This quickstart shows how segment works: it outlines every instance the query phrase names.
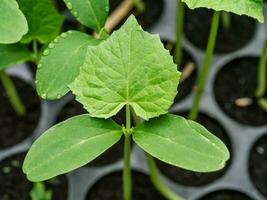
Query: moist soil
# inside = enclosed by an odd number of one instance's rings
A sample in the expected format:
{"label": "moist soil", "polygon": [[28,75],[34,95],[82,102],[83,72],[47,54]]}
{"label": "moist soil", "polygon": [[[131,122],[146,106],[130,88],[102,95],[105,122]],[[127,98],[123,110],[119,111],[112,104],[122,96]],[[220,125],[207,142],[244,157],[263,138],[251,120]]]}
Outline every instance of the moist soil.
{"label": "moist soil", "polygon": [[[30,200],[30,192],[33,186],[31,182],[28,181],[22,171],[22,166],[25,154],[18,154],[8,158],[0,162],[0,196],[1,200]],[[46,189],[52,191],[52,200],[66,200],[68,195],[68,187],[67,178],[64,176],[60,176],[49,181],[45,183],[46,185]]]}
{"label": "moist soil", "polygon": [[[218,179],[224,175],[227,170],[229,163],[228,164],[225,168],[221,170],[216,172],[206,173],[200,173],[194,172],[180,168],[172,166],[161,161],[157,160],[157,163],[158,167],[162,173],[170,179],[182,185],[189,186],[202,186],[210,183]],[[206,115],[201,113],[199,116],[197,121],[205,127],[212,133],[222,140],[231,151],[231,147],[230,140],[226,132],[222,126],[214,119]],[[185,116],[187,115],[184,113],[178,115]]]}
{"label": "moist soil", "polygon": [[252,200],[251,198],[246,195],[236,191],[228,190],[225,190],[221,191],[217,191],[209,194],[199,199],[200,200]]}
{"label": "moist soil", "polygon": [[253,183],[260,192],[266,197],[267,197],[267,178],[266,180],[267,174],[267,137],[266,135],[262,138],[258,140],[252,149],[250,156],[249,169],[251,179]]}
{"label": "moist soil", "polygon": [[[221,109],[229,116],[233,119],[240,123],[253,126],[259,126],[267,124],[267,113],[263,109],[258,106],[256,98],[254,96],[256,90],[257,84],[258,58],[250,57],[243,57],[235,60],[225,65],[218,73],[215,80],[214,88],[214,92],[216,100]],[[236,103],[238,99],[242,99],[245,98],[251,99],[251,105],[241,106]],[[266,93],[264,97],[267,97]]]}
{"label": "moist soil", "polygon": [[40,101],[33,87],[20,79],[15,77],[11,77],[13,82],[20,97],[27,111],[26,115],[21,117],[17,115],[17,114],[13,109],[6,92],[1,83],[0,86],[0,100],[1,104],[0,115],[0,150],[17,144],[21,142],[32,134],[36,127],[38,123],[40,115]]}
{"label": "moist soil", "polygon": [[[256,24],[254,19],[250,18],[246,16],[241,16],[233,14],[230,14],[230,26],[227,28],[222,26],[222,19],[220,22],[215,50],[216,53],[226,53],[235,51],[243,47],[253,38],[255,31]],[[185,19],[184,30],[186,37],[192,44],[201,49],[205,50],[207,45],[213,12],[213,11],[208,9],[202,8],[191,10],[187,7],[185,10]]]}
{"label": "moist soil", "polygon": [[[157,22],[161,15],[164,9],[164,1],[162,0],[143,0],[143,1],[145,5],[145,9],[144,11],[140,13],[138,10],[134,9],[130,12],[128,16],[130,16],[130,14],[134,14],[136,17],[139,23],[143,28],[143,29],[147,29],[151,27]],[[115,9],[116,7],[120,5],[120,3],[124,0],[110,0],[110,13],[112,13]],[[123,23],[124,22],[120,23],[123,24]]]}
{"label": "moist soil", "polygon": [[[95,183],[88,193],[86,199],[89,200],[123,200],[122,191],[122,172],[115,172],[101,178],[98,182]],[[151,182],[148,176],[144,174],[139,172],[133,171],[132,175],[133,175],[132,185],[133,191],[133,200],[166,200],[161,195],[154,187]]]}
{"label": "moist soil", "polygon": [[[190,74],[190,76],[185,79],[181,82],[179,84],[178,89],[178,93],[174,100],[174,104],[184,99],[193,91],[197,78],[197,68],[196,63],[192,57],[188,52],[183,49],[182,57],[181,66],[177,67],[178,70],[182,72],[183,70],[192,66],[194,68]],[[172,56],[175,54],[175,44],[171,42],[163,41],[165,48],[169,50]]]}
{"label": "moist soil", "polygon": [[[121,140],[94,160],[87,165],[88,166],[102,166],[107,165],[113,163],[117,161],[123,157],[123,139],[121,139]],[[87,113],[87,112],[82,106],[82,104],[78,103],[79,102],[73,100],[64,106],[60,113],[59,113],[57,122],[60,122],[72,117],[83,114]],[[124,121],[125,117],[124,110],[121,110],[117,115],[113,117],[113,120],[117,122],[119,124],[125,124]]]}

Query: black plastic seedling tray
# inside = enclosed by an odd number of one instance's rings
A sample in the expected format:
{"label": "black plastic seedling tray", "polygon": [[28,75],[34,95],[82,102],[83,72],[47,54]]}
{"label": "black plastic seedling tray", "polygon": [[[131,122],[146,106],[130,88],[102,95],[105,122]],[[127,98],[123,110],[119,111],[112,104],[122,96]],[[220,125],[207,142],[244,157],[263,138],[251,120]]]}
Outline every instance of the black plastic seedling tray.
{"label": "black plastic seedling tray", "polygon": [[[253,37],[241,48],[232,52],[221,54],[215,54],[207,81],[207,85],[201,102],[200,109],[201,113],[218,122],[223,129],[229,141],[228,145],[231,150],[231,160],[223,172],[214,176],[211,180],[197,186],[195,184],[176,182],[168,177],[164,171],[161,175],[162,180],[176,192],[182,196],[187,200],[210,199],[221,199],[205,195],[219,191],[227,191],[233,199],[238,200],[246,199],[261,200],[267,199],[266,193],[267,183],[262,177],[267,176],[267,171],[262,171],[262,176],[252,176],[251,171],[253,170],[259,173],[264,164],[258,165],[259,169],[252,168],[251,152],[257,142],[264,140],[263,137],[267,135],[267,121],[260,126],[254,125],[249,125],[242,123],[225,113],[218,103],[214,90],[215,83],[222,69],[229,63],[237,59],[245,57],[256,57],[260,56],[266,36],[266,24],[259,24],[255,23],[255,31]],[[100,166],[90,165],[81,168],[67,174],[68,182],[68,200],[85,200],[88,193],[93,186],[104,177],[115,172],[122,170],[123,164],[122,159],[115,159],[115,162]],[[43,132],[54,124],[57,120],[59,114],[64,106],[69,102],[73,101],[72,95],[68,95],[60,100],[52,102],[41,100],[41,112],[39,122],[34,132],[25,140],[14,146],[0,150],[0,162],[13,155],[26,152],[33,141]],[[176,0],[165,0],[163,13],[160,18],[154,26],[150,28],[150,32],[159,34],[164,41],[175,42],[175,25],[177,2]],[[145,155],[141,149],[133,145],[132,158],[132,168],[136,171],[148,174]],[[192,56],[199,74],[204,56],[204,51],[196,47],[185,37],[183,45],[188,54]],[[33,86],[34,82],[32,72],[28,69],[26,64],[11,68],[7,71],[13,75],[17,76]],[[188,95],[173,106],[169,111],[173,113],[183,113],[188,112],[192,104],[193,98],[193,92],[191,91]],[[256,147],[256,160],[262,158],[267,170],[266,139],[264,143]],[[233,191],[240,192],[248,197],[234,196]],[[185,175],[187,172],[180,171],[179,173]],[[262,179],[255,181],[255,177]],[[190,175],[193,177],[199,177],[196,175]],[[252,80],[257,77],[251,77]],[[266,5],[264,10],[267,11]],[[259,183],[255,182],[262,181]]]}

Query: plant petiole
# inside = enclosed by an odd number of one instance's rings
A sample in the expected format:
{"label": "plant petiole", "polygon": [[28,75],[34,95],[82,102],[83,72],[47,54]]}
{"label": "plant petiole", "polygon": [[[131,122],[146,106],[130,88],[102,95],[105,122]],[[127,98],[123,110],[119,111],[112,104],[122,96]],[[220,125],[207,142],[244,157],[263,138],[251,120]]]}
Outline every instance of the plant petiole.
{"label": "plant petiole", "polygon": [[178,70],[181,64],[182,54],[183,53],[182,48],[182,39],[183,35],[184,17],[184,3],[180,0],[178,0],[177,17],[176,22],[177,20],[176,35],[176,44],[175,49],[174,60],[178,67]]}
{"label": "plant petiole", "polygon": [[264,94],[266,90],[266,70],[267,54],[267,39],[266,39],[263,50],[263,52],[260,59],[258,69],[258,79],[257,88],[255,94],[256,97],[259,98],[263,97]]}
{"label": "plant petiole", "polygon": [[221,18],[223,27],[225,30],[229,30],[231,26],[231,17],[230,13],[226,12],[227,11],[222,11],[222,15]]}
{"label": "plant petiole", "polygon": [[38,44],[37,40],[34,39],[32,45],[33,45],[32,50],[33,48],[33,61],[36,65],[38,58]]}
{"label": "plant petiole", "polygon": [[204,90],[207,76],[209,71],[210,63],[211,63],[215,45],[216,40],[217,36],[218,29],[220,16],[220,12],[216,11],[215,11],[212,19],[212,23],[209,38],[207,48],[200,76],[197,82],[196,94],[195,95],[193,105],[190,113],[189,114],[188,118],[192,120],[196,120],[198,116],[199,108],[200,101]]}
{"label": "plant petiole", "polygon": [[10,77],[8,76],[4,70],[0,71],[0,79],[6,91],[9,98],[11,104],[13,108],[19,117],[20,116],[24,116],[26,113],[26,109],[21,100]]}

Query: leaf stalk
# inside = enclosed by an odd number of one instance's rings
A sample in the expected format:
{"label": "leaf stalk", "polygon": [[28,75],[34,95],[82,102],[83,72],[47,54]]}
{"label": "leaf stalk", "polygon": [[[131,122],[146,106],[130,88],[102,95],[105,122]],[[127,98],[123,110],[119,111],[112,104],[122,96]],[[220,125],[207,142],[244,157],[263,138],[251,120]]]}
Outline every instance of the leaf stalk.
{"label": "leaf stalk", "polygon": [[3,69],[1,72],[0,70],[0,79],[6,91],[9,98],[11,104],[13,108],[19,117],[20,116],[24,116],[26,113],[26,109],[21,100],[11,79]]}
{"label": "leaf stalk", "polygon": [[191,111],[189,114],[188,118],[192,120],[196,120],[198,116],[199,110],[199,106],[201,98],[203,94],[206,82],[206,80],[209,70],[212,59],[216,41],[218,29],[219,25],[220,13],[219,11],[215,11],[213,15],[211,27],[210,31],[209,38],[206,51],[204,60],[199,79],[198,79],[196,88],[196,92],[193,103]]}
{"label": "leaf stalk", "polygon": [[182,52],[182,39],[183,35],[184,19],[184,3],[180,0],[178,0],[177,17],[176,22],[177,20],[176,33],[176,44],[175,49],[174,60],[178,67],[178,70],[181,64],[183,50]]}

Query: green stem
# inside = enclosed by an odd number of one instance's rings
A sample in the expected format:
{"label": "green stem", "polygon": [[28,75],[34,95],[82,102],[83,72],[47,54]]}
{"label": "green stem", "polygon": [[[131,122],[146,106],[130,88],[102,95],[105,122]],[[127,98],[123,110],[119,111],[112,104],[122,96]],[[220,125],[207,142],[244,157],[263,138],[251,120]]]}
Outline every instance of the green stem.
{"label": "green stem", "polygon": [[145,10],[145,5],[143,1],[144,0],[133,0],[133,2],[136,8],[139,13],[143,13]]}
{"label": "green stem", "polygon": [[180,0],[178,0],[177,17],[176,22],[177,20],[176,35],[176,42],[175,51],[174,60],[176,64],[180,67],[182,58],[182,39],[183,35],[184,17],[184,3]]}
{"label": "green stem", "polygon": [[229,30],[229,29],[231,25],[231,16],[229,12],[223,11],[222,14],[222,24],[224,29]]}
{"label": "green stem", "polygon": [[123,194],[124,200],[131,200],[132,198],[132,191],[131,164],[131,123],[131,116],[130,107],[128,103],[126,106],[126,130],[125,134],[124,153],[124,161],[123,180]]}
{"label": "green stem", "polygon": [[217,36],[218,28],[219,24],[220,14],[218,11],[215,11],[212,19],[212,23],[209,38],[207,48],[203,64],[200,76],[197,83],[196,93],[194,99],[193,105],[190,113],[188,117],[188,118],[192,120],[196,120],[198,116],[198,111],[200,102],[204,89],[206,81],[207,76],[209,71],[210,64],[212,59],[215,45]]}
{"label": "green stem", "polygon": [[159,174],[157,166],[156,166],[154,158],[148,154],[146,154],[148,166],[150,173],[150,177],[152,182],[157,189],[166,199],[171,200],[182,200],[182,198],[178,196],[165,185],[163,183],[160,179],[158,174]]}
{"label": "green stem", "polygon": [[38,58],[38,47],[37,40],[33,40],[33,61],[36,65]]}
{"label": "green stem", "polygon": [[267,54],[267,39],[266,39],[263,50],[263,52],[260,59],[258,69],[258,82],[256,92],[255,94],[257,98],[259,98],[263,97],[264,94],[266,89],[266,70]]}
{"label": "green stem", "polygon": [[[146,154],[148,166],[150,173],[150,177],[151,181],[155,187],[166,199],[171,200],[184,200],[176,194],[167,187],[160,179],[158,169],[156,165],[153,157],[148,154]],[[140,120],[139,119],[136,115],[134,111],[132,110],[131,112],[132,118],[134,122],[135,125],[139,125],[140,124]]]}
{"label": "green stem", "polygon": [[8,76],[4,70],[0,71],[0,79],[5,89],[10,100],[10,102],[13,108],[17,114],[17,115],[22,116],[24,116],[26,114],[26,110],[25,107],[20,99],[18,94],[12,81],[9,76]]}

